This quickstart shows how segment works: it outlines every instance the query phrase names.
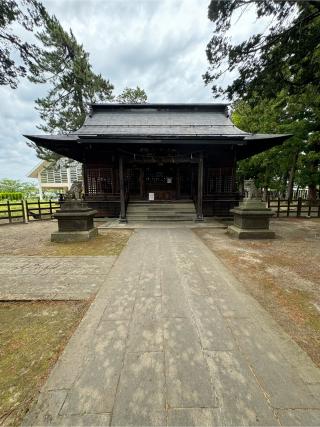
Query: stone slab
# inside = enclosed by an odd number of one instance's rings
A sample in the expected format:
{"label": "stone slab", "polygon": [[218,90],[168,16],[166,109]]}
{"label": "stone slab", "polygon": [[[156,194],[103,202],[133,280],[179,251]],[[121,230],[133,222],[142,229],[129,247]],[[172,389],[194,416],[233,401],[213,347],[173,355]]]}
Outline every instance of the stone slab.
{"label": "stone slab", "polygon": [[59,414],[64,415],[91,414],[98,414],[111,412],[114,404],[114,398],[122,367],[125,350],[125,346],[128,330],[128,323],[123,321],[102,321],[95,333],[89,351],[79,377],[75,382],[68,393],[63,406]]}
{"label": "stone slab", "polygon": [[57,390],[51,391],[42,392],[39,396],[34,406],[31,410],[25,417],[22,423],[22,426],[48,426],[57,425],[57,418],[59,411],[63,404],[67,394],[67,390]]}
{"label": "stone slab", "polygon": [[96,256],[0,256],[0,276],[10,274],[28,275],[33,274],[40,276],[46,276],[51,274],[56,275],[62,274],[71,276],[78,275],[80,276],[85,274],[88,275],[107,274],[110,269],[109,259],[115,261],[116,257]]}
{"label": "stone slab", "polygon": [[[288,360],[283,354],[284,348],[279,346],[277,338],[270,332],[264,326],[246,319],[229,319],[233,332],[237,339],[238,345],[247,358],[258,380],[268,396],[271,406],[278,409],[288,409],[299,408],[320,409],[320,396],[315,398],[308,387],[299,376],[297,372]],[[291,351],[292,347],[288,344],[287,351]]]}
{"label": "stone slab", "polygon": [[209,427],[220,426],[219,419],[219,409],[197,408],[192,408],[188,409],[168,409],[167,425],[170,427],[196,427],[200,426],[205,427]]}
{"label": "stone slab", "polygon": [[219,425],[228,426],[273,426],[278,424],[273,412],[264,396],[263,392],[247,363],[239,351],[223,352],[225,351],[217,351],[215,352],[207,352],[207,360],[210,369],[212,380],[215,385],[220,406],[219,417]]}
{"label": "stone slab", "polygon": [[142,296],[161,296],[161,273],[160,250],[159,245],[156,243],[154,250],[148,254],[148,257],[144,260],[139,281],[139,294]]}
{"label": "stone slab", "polygon": [[320,423],[320,410],[300,409],[296,409],[292,410],[283,410],[278,412],[278,416],[282,426],[289,426],[287,427],[296,426],[298,427],[305,426],[319,427]]}
{"label": "stone slab", "polygon": [[196,295],[192,295],[189,299],[191,308],[194,314],[194,317],[197,324],[202,347],[205,350],[232,350],[234,347],[234,339],[226,321],[221,314],[215,304],[213,297],[209,297]]}
{"label": "stone slab", "polygon": [[167,399],[169,407],[174,408],[188,408],[205,407],[210,408],[216,405],[215,395],[212,384],[210,380],[209,369],[201,349],[200,340],[193,324],[188,319],[178,318],[168,319],[164,322],[165,356],[167,391],[168,394]]}
{"label": "stone slab", "polygon": [[0,257],[0,300],[4,301],[25,300],[79,300],[86,299],[96,294],[106,279],[106,275],[112,267],[116,257],[112,256],[92,257],[79,257],[75,256],[67,257],[41,257],[37,256],[21,257],[13,256],[9,257]]}
{"label": "stone slab", "polygon": [[116,397],[111,426],[162,426],[166,424],[165,403],[165,394],[164,355],[160,352],[151,352],[149,353],[129,353],[126,358],[123,371],[120,379],[119,388]]}
{"label": "stone slab", "polygon": [[176,267],[174,261],[174,253],[168,244],[166,248],[162,247],[161,264],[166,267],[161,269],[161,279],[162,301],[162,313],[163,317],[188,317],[190,311],[179,272]]}
{"label": "stone slab", "polygon": [[110,426],[111,414],[86,414],[84,415],[58,416],[55,420],[55,425],[59,426],[78,427],[99,427]]}
{"label": "stone slab", "polygon": [[161,318],[161,297],[141,297],[136,300],[133,315],[131,322],[128,343],[128,352],[146,352],[163,351],[163,334]]}

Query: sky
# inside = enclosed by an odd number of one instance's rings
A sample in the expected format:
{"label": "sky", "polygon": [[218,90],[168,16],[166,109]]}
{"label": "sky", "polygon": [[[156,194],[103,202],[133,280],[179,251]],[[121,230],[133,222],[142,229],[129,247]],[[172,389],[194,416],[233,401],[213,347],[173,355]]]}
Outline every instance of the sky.
{"label": "sky", "polygon": [[[212,98],[210,86],[205,86],[202,77],[208,66],[205,50],[213,32],[213,24],[207,17],[209,0],[42,0],[50,14],[55,14],[65,29],[71,28],[77,39],[90,55],[90,59],[94,72],[100,73],[115,86],[114,95],[119,94],[125,86],[132,87],[140,86],[147,92],[148,102],[218,102]],[[28,180],[27,175],[39,162],[34,150],[27,145],[23,134],[42,134],[36,126],[41,123],[37,112],[34,107],[34,100],[47,94],[47,85],[34,84],[25,79],[21,79],[18,88],[14,90],[8,87],[0,86],[0,179],[5,178]],[[232,27],[232,38],[237,41],[242,41],[255,31],[260,24],[255,19],[254,14],[249,13]]]}

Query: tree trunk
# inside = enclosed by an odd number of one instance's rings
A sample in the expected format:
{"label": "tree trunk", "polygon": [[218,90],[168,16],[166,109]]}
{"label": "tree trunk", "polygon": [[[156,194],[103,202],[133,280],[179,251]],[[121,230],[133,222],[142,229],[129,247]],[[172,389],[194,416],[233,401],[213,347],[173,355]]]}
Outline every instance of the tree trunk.
{"label": "tree trunk", "polygon": [[289,174],[289,172],[288,170],[283,174],[282,179],[282,183],[280,192],[281,194],[281,198],[285,199],[286,197],[287,186]]}
{"label": "tree trunk", "polygon": [[311,201],[315,201],[317,197],[317,189],[315,184],[311,184],[308,186],[309,190],[309,198]]}
{"label": "tree trunk", "polygon": [[296,150],[294,153],[292,161],[292,165],[289,174],[289,178],[287,190],[287,196],[290,201],[292,200],[293,191],[294,181],[297,164],[297,162],[299,154],[299,150]]}

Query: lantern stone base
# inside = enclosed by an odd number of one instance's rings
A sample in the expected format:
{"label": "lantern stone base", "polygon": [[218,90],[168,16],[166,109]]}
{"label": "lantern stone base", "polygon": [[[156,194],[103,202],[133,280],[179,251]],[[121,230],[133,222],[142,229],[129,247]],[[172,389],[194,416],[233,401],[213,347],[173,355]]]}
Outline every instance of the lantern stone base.
{"label": "lantern stone base", "polygon": [[64,243],[71,242],[82,242],[87,241],[97,236],[98,232],[97,228],[92,228],[91,230],[79,231],[67,231],[63,232],[61,231],[53,232],[51,235],[51,241],[54,242]]}
{"label": "lantern stone base", "polygon": [[235,237],[239,239],[271,239],[275,238],[275,234],[274,232],[270,230],[260,229],[242,229],[233,225],[230,226],[229,225],[227,231],[230,236]]}
{"label": "lantern stone base", "polygon": [[265,207],[264,203],[256,199],[244,199],[244,201],[239,204],[240,205],[229,211],[234,214],[234,224],[228,227],[227,232],[232,236],[242,239],[272,239],[275,237],[275,233],[269,229],[269,224],[270,218],[274,215],[271,209]]}

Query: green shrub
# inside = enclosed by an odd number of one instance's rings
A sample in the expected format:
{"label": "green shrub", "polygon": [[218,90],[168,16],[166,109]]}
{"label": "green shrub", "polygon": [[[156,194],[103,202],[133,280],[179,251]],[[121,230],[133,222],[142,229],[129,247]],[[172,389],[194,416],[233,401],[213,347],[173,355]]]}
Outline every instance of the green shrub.
{"label": "green shrub", "polygon": [[5,201],[3,200],[16,201],[21,200],[23,197],[23,193],[21,192],[0,192],[0,200]]}

